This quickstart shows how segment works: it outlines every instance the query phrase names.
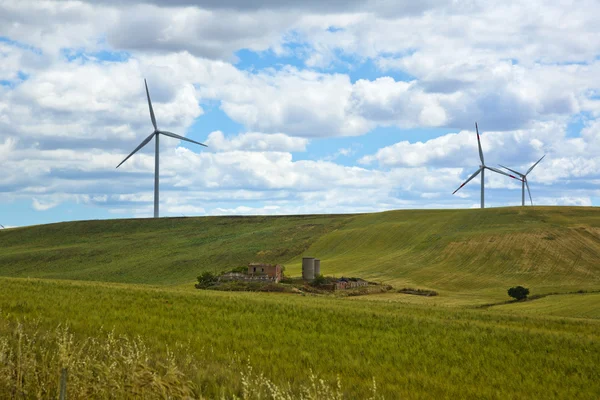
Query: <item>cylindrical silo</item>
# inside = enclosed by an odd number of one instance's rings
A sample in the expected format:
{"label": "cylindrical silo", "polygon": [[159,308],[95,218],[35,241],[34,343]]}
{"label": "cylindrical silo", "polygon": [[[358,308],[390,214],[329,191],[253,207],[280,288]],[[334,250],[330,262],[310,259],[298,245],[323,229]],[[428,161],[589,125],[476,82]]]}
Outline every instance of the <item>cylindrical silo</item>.
{"label": "cylindrical silo", "polygon": [[315,259],[311,257],[304,257],[302,260],[302,278],[305,280],[314,280],[315,264]]}
{"label": "cylindrical silo", "polygon": [[320,259],[315,259],[314,262],[314,276],[316,276],[321,275],[320,264]]}

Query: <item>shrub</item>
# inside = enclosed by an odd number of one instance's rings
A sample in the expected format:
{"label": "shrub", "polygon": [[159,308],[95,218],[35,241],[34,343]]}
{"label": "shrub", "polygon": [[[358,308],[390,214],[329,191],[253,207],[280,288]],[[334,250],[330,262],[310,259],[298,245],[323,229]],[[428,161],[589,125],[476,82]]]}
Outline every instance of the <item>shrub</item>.
{"label": "shrub", "polygon": [[313,282],[312,280],[312,285],[315,286],[320,286],[325,284],[326,282],[326,278],[322,275],[320,274],[315,276]]}
{"label": "shrub", "polygon": [[264,292],[286,292],[290,291],[290,289],[284,286],[280,285],[276,283],[266,283],[268,284],[264,284],[260,287],[259,291]]}
{"label": "shrub", "polygon": [[508,291],[508,295],[518,300],[522,300],[526,299],[529,294],[529,289],[521,286],[517,286],[515,287],[511,287]]}
{"label": "shrub", "polygon": [[214,285],[217,281],[217,277],[212,273],[207,271],[208,272],[205,272],[201,275],[197,277],[198,283],[194,286],[198,289],[202,289],[207,288]]}
{"label": "shrub", "polygon": [[433,290],[420,289],[410,288],[404,288],[398,290],[399,293],[410,294],[414,295],[427,296],[427,297],[432,296],[437,296],[438,294],[439,293]]}

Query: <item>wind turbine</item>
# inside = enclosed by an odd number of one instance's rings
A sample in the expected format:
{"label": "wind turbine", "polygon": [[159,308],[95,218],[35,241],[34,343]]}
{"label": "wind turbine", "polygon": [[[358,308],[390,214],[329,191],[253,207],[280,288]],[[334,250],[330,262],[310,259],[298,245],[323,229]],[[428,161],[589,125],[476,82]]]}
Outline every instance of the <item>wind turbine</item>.
{"label": "wind turbine", "polygon": [[525,206],[525,186],[527,186],[527,190],[530,198],[531,204],[533,207],[533,203],[531,194],[527,179],[527,175],[531,172],[538,163],[541,162],[545,155],[544,155],[534,164],[529,168],[525,174],[520,173],[505,166],[501,165],[500,166],[505,169],[510,171],[520,176],[522,183],[522,206]]}
{"label": "wind turbine", "polygon": [[167,136],[185,141],[207,147],[205,144],[189,139],[171,132],[160,130],[158,129],[147,85],[146,80],[144,79],[150,115],[154,130],[147,138],[142,141],[140,145],[121,162],[116,168],[118,168],[134,154],[155,138],[155,168],[154,191],[154,218],[159,218],[159,138],[161,134]]}
{"label": "wind turbine", "polygon": [[478,129],[477,123],[475,123],[478,143],[479,154],[481,162],[479,169],[474,173],[457,189],[452,193],[454,194],[479,174],[481,174],[481,208],[484,208],[484,183],[485,169],[495,172],[499,174],[505,175],[514,179],[521,180],[514,176],[506,173],[498,169],[491,167],[485,165]]}

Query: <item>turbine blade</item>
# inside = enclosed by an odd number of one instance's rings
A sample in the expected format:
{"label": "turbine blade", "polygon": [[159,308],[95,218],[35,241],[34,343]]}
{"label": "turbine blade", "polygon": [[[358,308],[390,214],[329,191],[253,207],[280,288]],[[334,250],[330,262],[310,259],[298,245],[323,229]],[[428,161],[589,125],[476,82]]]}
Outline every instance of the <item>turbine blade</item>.
{"label": "turbine blade", "polygon": [[116,168],[118,168],[134,154],[142,148],[154,137],[155,133],[154,132],[148,136],[138,147],[123,160]]}
{"label": "turbine blade", "polygon": [[484,166],[484,168],[486,168],[494,172],[510,177],[517,180],[521,181],[523,179],[514,176],[510,174],[504,172],[498,169],[492,167]]}
{"label": "turbine blade", "polygon": [[472,175],[451,194],[454,194],[464,186],[470,181],[473,179],[481,172],[482,168],[480,168]]}
{"label": "turbine blade", "polygon": [[4,229],[6,228],[4,226],[0,224],[0,226],[3,230]]}
{"label": "turbine blade", "polygon": [[151,119],[155,130],[157,130],[157,125],[150,97],[147,84],[146,79],[144,79],[146,92],[147,93],[147,97],[149,108]]}
{"label": "turbine blade", "polygon": [[484,158],[480,141],[480,136],[478,130],[477,122],[474,124],[476,125],[476,129],[478,144],[478,146],[480,158],[482,165],[485,165],[484,160]]}
{"label": "turbine blade", "polygon": [[531,194],[530,189],[528,183],[529,182],[525,179],[524,181],[526,185],[530,199],[532,207],[533,205],[533,203]]}
{"label": "turbine blade", "polygon": [[532,165],[526,173],[525,175],[529,174],[539,162],[543,161],[542,160],[545,156],[545,155],[537,161],[534,165]]}
{"label": "turbine blade", "polygon": [[524,175],[520,173],[505,166],[499,164],[499,166],[516,174],[520,176],[522,176]]}
{"label": "turbine blade", "polygon": [[202,143],[189,139],[171,132],[165,131],[158,131],[158,133],[178,139],[196,144],[206,147],[208,147],[208,146]]}

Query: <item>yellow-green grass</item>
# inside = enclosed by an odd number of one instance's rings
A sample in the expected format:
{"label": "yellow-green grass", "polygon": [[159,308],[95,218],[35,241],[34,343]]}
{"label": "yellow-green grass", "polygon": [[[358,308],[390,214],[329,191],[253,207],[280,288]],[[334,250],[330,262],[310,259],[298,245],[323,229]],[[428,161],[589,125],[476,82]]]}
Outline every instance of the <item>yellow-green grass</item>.
{"label": "yellow-green grass", "polygon": [[306,386],[311,369],[321,379],[333,383],[339,375],[346,398],[369,398],[374,377],[380,394],[388,399],[473,398],[567,398],[596,399],[600,393],[600,321],[538,316],[534,314],[525,316],[511,315],[493,310],[425,306],[386,302],[362,302],[336,298],[293,295],[203,291],[185,292],[168,288],[136,285],[29,279],[0,278],[0,307],[2,318],[24,321],[26,327],[37,321],[38,329],[54,329],[58,323],[68,324],[78,338],[101,336],[101,330],[142,338],[152,352],[161,355],[167,346],[175,348],[175,343],[183,344],[186,352],[197,360],[198,371],[190,378],[209,397],[241,390],[239,361],[249,361],[253,367],[278,385]]}
{"label": "yellow-green grass", "polygon": [[0,276],[29,277],[169,285],[192,290],[194,278],[204,271],[222,271],[256,261],[284,263],[291,274],[300,275],[301,256],[313,256],[322,259],[322,272],[327,275],[350,275],[393,284],[398,287],[407,286],[438,290],[442,296],[432,302],[453,302],[457,304],[479,304],[505,300],[508,287],[520,284],[529,287],[534,294],[600,289],[600,209],[577,207],[520,207],[477,210],[409,210],[353,215],[178,218],[73,222],[0,231]]}
{"label": "yellow-green grass", "polygon": [[344,216],[294,216],[290,217],[224,217],[117,220],[71,222],[0,231],[0,275],[5,276],[105,281],[111,282],[161,284],[170,285],[192,281],[203,271],[218,271],[246,264],[251,261],[268,262],[278,262],[302,253],[310,244],[324,233],[339,228],[344,221]]}
{"label": "yellow-green grass", "polygon": [[[80,339],[102,337],[101,330],[141,337],[158,360],[178,343],[197,360],[198,369],[184,370],[204,395],[241,394],[241,364],[248,359],[257,371],[283,388],[289,381],[296,392],[310,384],[310,371],[333,384],[339,374],[346,398],[368,398],[375,377],[379,393],[389,398],[600,398],[600,297],[599,293],[553,295],[531,301],[476,308],[484,304],[505,302],[507,288],[521,283],[536,294],[600,290],[600,213],[597,208],[530,207],[477,210],[446,210],[398,211],[370,214],[273,217],[225,217],[92,221],[46,225],[0,231],[0,276],[0,318],[24,321],[25,326],[49,331],[66,322]],[[203,271],[222,271],[254,261],[285,263],[288,273],[299,276],[302,256],[320,257],[325,275],[356,276],[402,286],[435,289],[440,296],[427,297],[390,293],[352,298],[320,297],[278,294],[199,291],[193,288],[193,279]]]}
{"label": "yellow-green grass", "polygon": [[506,313],[517,313],[527,315],[539,315],[541,314],[554,316],[576,318],[587,318],[600,319],[600,293],[586,293],[582,294],[573,294],[549,296],[531,301],[522,302],[518,302],[490,307],[491,310]]}
{"label": "yellow-green grass", "polygon": [[[373,279],[392,282],[398,285],[418,286],[455,292],[474,290],[482,293],[516,284],[533,287],[536,293],[550,292],[555,288],[566,289],[595,288],[600,285],[600,210],[592,208],[535,207],[479,210],[439,211],[398,211],[357,216],[341,229],[322,236],[311,246],[310,252],[322,258],[322,269],[340,274],[361,275]],[[291,271],[298,273],[301,261],[297,259],[291,263]]]}

